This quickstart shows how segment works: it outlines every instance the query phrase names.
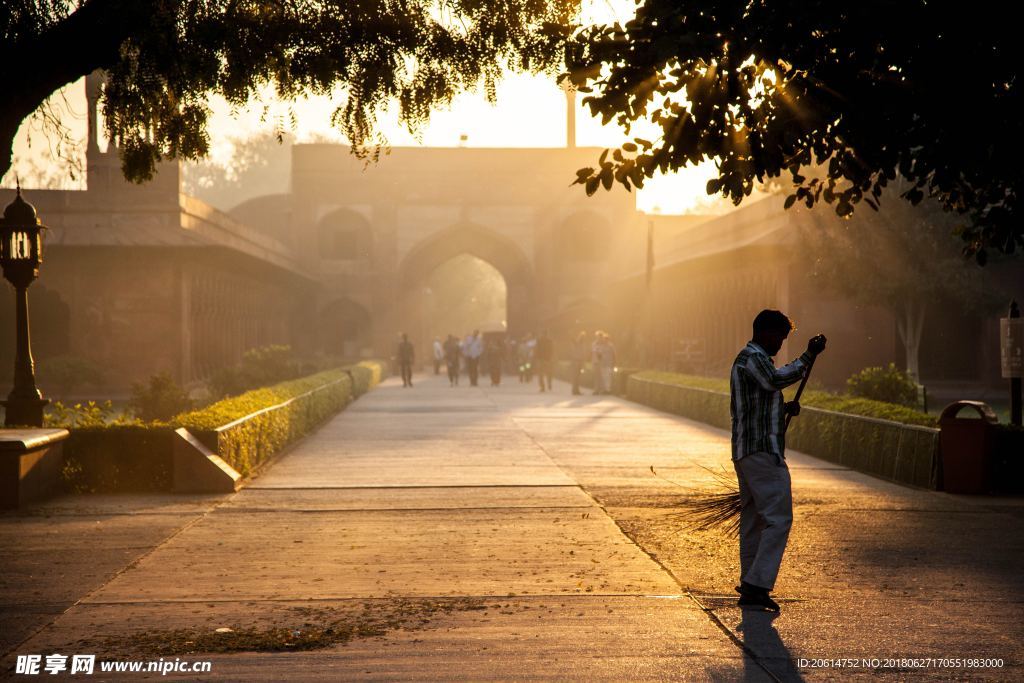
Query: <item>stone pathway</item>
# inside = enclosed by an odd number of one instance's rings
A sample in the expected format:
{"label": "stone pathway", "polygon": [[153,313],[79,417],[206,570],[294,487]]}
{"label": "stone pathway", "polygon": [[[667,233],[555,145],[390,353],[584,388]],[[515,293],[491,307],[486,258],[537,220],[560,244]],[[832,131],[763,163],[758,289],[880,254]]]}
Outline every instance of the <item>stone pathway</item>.
{"label": "stone pathway", "polygon": [[[65,498],[24,513],[0,516],[0,537],[13,551],[2,559],[5,666],[9,672],[16,654],[91,653],[118,660],[211,660],[212,673],[177,677],[198,680],[814,680],[855,678],[1005,680],[1024,676],[1024,634],[1016,610],[1023,598],[1016,575],[1024,555],[1020,501],[975,501],[895,486],[797,454],[791,455],[798,514],[778,593],[788,600],[780,617],[738,610],[731,592],[736,572],[734,541],[715,533],[686,533],[672,506],[680,495],[711,480],[704,467],[728,466],[728,439],[723,432],[610,397],[570,397],[564,384],[548,395],[514,381],[497,389],[448,388],[446,381],[421,376],[412,390],[391,379],[308,438],[236,495],[200,499],[173,497]],[[1003,658],[1004,668],[923,667],[886,658]],[[816,668],[799,661],[879,659],[857,668]]]}

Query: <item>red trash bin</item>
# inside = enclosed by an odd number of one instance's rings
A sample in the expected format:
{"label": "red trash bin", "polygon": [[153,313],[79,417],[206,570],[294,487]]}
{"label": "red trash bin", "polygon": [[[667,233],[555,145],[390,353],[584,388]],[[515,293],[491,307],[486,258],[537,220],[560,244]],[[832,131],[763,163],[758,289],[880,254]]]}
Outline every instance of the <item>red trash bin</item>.
{"label": "red trash bin", "polygon": [[[998,418],[986,403],[975,401],[958,401],[947,406],[942,412],[939,419],[940,431],[940,452],[942,467],[942,489],[949,493],[980,494],[988,492],[991,454],[993,439],[992,425],[998,422]],[[977,417],[967,418],[959,417],[959,413],[967,407],[977,413]]]}

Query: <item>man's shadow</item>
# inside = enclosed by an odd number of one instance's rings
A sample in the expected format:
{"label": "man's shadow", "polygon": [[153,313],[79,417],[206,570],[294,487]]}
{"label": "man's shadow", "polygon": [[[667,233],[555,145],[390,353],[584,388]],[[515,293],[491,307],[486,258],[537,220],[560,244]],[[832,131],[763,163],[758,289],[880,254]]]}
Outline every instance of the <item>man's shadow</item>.
{"label": "man's shadow", "polygon": [[[759,662],[780,680],[788,682],[800,682],[804,680],[789,651],[783,642],[773,623],[780,613],[743,608],[741,620],[737,627],[739,637],[748,650],[756,655]],[[744,681],[764,680],[764,669],[748,655],[744,659],[745,674]]]}

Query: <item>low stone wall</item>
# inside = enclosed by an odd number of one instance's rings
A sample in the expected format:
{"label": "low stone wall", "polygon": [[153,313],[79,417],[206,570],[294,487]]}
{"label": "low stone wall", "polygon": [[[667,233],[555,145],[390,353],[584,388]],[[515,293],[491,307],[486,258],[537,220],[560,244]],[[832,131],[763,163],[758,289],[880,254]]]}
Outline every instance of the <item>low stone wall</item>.
{"label": "low stone wall", "polygon": [[[935,490],[939,486],[939,429],[902,424],[897,422],[841,413],[804,406],[787,434],[787,447],[863,472],[899,483]],[[626,398],[648,406],[727,430],[731,428],[728,393],[653,381],[630,376],[627,381]]]}
{"label": "low stone wall", "polygon": [[[382,377],[382,364],[375,362],[363,363],[249,392],[177,418],[172,424],[113,425],[72,429],[64,450],[63,476],[65,489],[75,493],[171,491],[181,486],[175,479],[176,428],[183,427],[242,476],[246,476],[286,446],[314,429],[378,383]],[[320,375],[334,375],[296,396],[293,385],[318,381]]]}
{"label": "low stone wall", "polygon": [[63,429],[44,429],[22,428],[18,429],[0,429],[0,509],[15,508],[47,497],[59,491],[63,464],[62,445],[69,432]]}
{"label": "low stone wall", "polygon": [[215,429],[200,431],[192,430],[196,437],[244,477],[248,476],[257,468],[289,444],[305,435],[347,406],[357,395],[354,390],[354,381],[347,376],[278,404],[264,408]]}

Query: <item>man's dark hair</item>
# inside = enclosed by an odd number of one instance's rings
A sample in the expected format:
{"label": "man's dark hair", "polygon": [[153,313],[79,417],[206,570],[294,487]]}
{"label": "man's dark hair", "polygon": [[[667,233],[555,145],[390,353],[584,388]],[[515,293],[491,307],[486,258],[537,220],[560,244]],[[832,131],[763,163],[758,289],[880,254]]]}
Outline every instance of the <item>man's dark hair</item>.
{"label": "man's dark hair", "polygon": [[753,331],[754,335],[764,332],[789,332],[796,328],[788,316],[780,311],[771,309],[764,309],[755,318],[753,322]]}

